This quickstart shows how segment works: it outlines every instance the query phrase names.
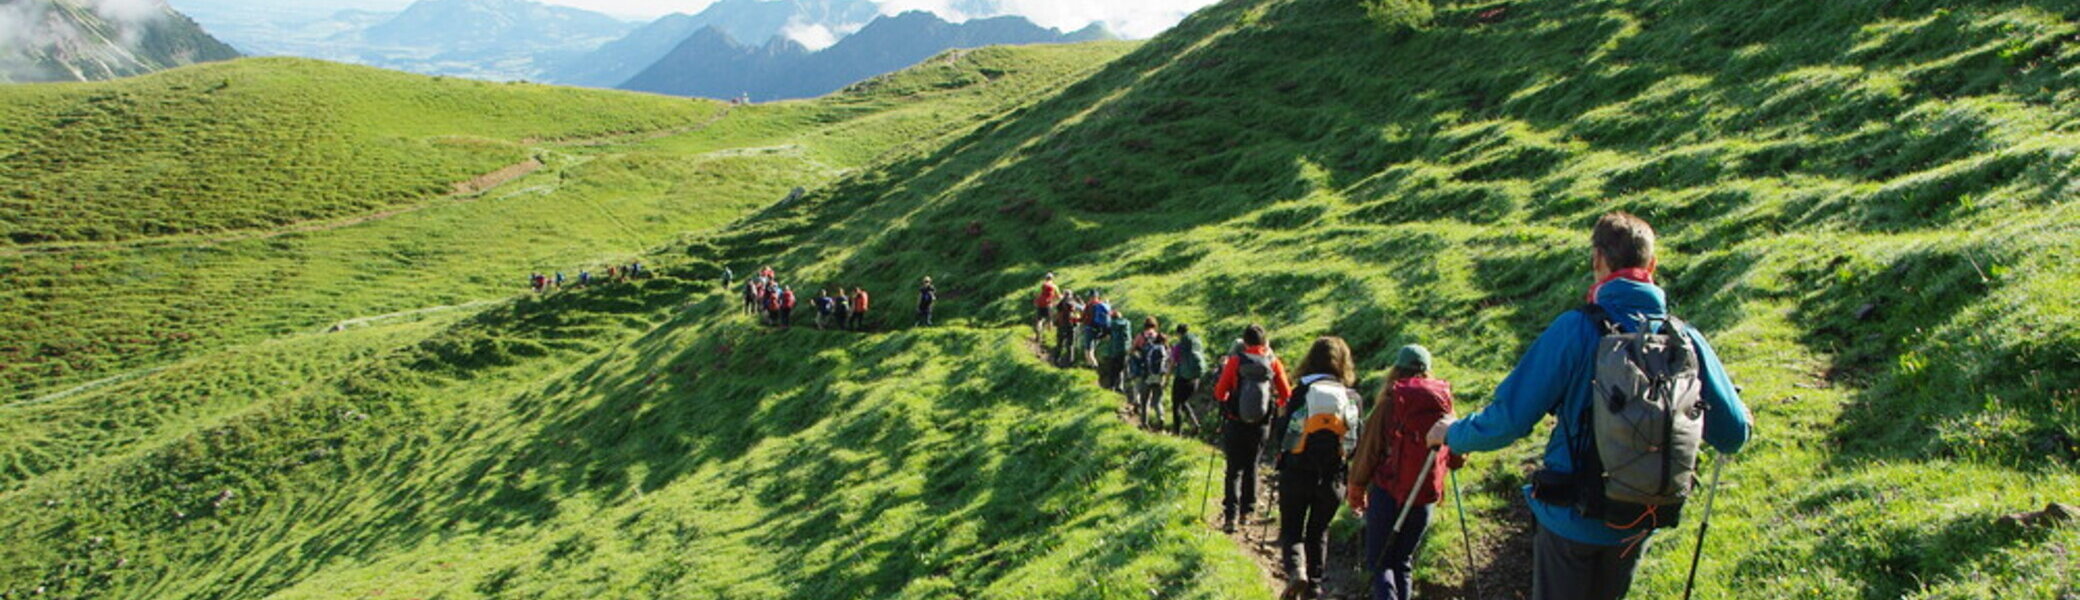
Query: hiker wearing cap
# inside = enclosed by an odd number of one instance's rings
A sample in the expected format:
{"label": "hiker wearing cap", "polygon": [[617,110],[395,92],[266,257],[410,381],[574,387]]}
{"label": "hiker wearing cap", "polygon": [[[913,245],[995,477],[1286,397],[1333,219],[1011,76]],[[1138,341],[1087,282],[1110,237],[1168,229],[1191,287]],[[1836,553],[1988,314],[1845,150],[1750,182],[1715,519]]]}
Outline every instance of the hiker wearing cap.
{"label": "hiker wearing cap", "polygon": [[1169,352],[1171,380],[1171,409],[1170,432],[1174,435],[1181,434],[1182,423],[1188,416],[1196,423],[1199,417],[1191,411],[1190,401],[1200,388],[1200,380],[1206,375],[1207,363],[1203,341],[1184,324],[1178,324],[1174,329],[1172,339],[1174,343]]}
{"label": "hiker wearing cap", "polygon": [[[1698,446],[1707,442],[1723,454],[1736,454],[1751,436],[1751,418],[1721,361],[1701,334],[1670,315],[1664,290],[1655,284],[1655,233],[1643,219],[1621,212],[1602,216],[1590,236],[1594,280],[1583,308],[1562,314],[1535,340],[1483,409],[1462,421],[1443,420],[1431,428],[1427,441],[1467,453],[1496,451],[1529,434],[1547,413],[1557,416],[1542,466],[1525,490],[1537,527],[1533,541],[1533,599],[1620,599],[1628,591],[1644,545],[1654,529],[1674,525],[1690,490]],[[1628,446],[1627,440],[1657,433],[1655,442]],[[1626,425],[1639,422],[1668,423],[1646,429]],[[1650,353],[1656,361],[1635,362]]]}
{"label": "hiker wearing cap", "polygon": [[1055,275],[1050,272],[1045,275],[1039,292],[1034,303],[1037,315],[1033,326],[1035,343],[1041,343],[1043,339],[1043,332],[1052,322],[1050,317],[1052,309],[1061,297],[1061,293],[1055,281]]}
{"label": "hiker wearing cap", "polygon": [[915,326],[931,326],[933,309],[936,299],[936,289],[930,276],[925,276],[919,289],[918,312]]}
{"label": "hiker wearing cap", "polygon": [[1346,458],[1358,444],[1360,433],[1360,395],[1351,388],[1357,383],[1354,364],[1348,344],[1337,336],[1318,337],[1298,367],[1299,381],[1273,429],[1280,530],[1278,546],[1287,581],[1283,599],[1323,597],[1322,583],[1326,572],[1328,529],[1343,494]]}
{"label": "hiker wearing cap", "polygon": [[1270,348],[1266,331],[1258,324],[1245,327],[1238,349],[1227,357],[1214,390],[1214,398],[1220,404],[1223,417],[1223,448],[1226,459],[1223,489],[1223,530],[1232,533],[1238,520],[1245,522],[1254,514],[1258,475],[1258,459],[1266,434],[1267,425],[1277,409],[1284,406],[1292,390],[1284,366]]}
{"label": "hiker wearing cap", "polygon": [[[1345,497],[1352,509],[1365,517],[1364,541],[1366,567],[1375,600],[1402,600],[1412,597],[1412,558],[1429,524],[1433,505],[1442,497],[1447,468],[1462,464],[1444,447],[1426,464],[1427,446],[1424,438],[1430,427],[1453,414],[1453,400],[1449,383],[1431,377],[1432,357],[1425,347],[1410,344],[1399,349],[1387,379],[1375,399],[1351,459]],[[1403,522],[1398,534],[1394,529],[1397,518]]]}

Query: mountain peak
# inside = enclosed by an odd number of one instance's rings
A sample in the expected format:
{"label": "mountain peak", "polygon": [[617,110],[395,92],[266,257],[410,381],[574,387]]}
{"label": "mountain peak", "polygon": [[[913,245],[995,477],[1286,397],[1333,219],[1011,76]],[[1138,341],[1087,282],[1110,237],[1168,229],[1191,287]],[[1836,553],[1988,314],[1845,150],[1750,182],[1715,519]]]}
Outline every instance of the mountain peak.
{"label": "mountain peak", "polygon": [[135,75],[188,64],[238,58],[239,52],[203,31],[198,25],[160,0],[141,4],[85,3],[74,0],[11,0],[0,3],[9,19],[6,47],[0,47],[0,82],[31,82],[97,80]]}

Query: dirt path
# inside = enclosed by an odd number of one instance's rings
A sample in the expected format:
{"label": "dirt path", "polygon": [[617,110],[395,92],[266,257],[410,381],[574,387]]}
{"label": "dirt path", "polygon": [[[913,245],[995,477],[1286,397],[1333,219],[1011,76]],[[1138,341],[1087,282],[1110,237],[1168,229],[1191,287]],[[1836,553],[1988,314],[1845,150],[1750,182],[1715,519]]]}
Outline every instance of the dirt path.
{"label": "dirt path", "polygon": [[[1501,510],[1467,514],[1467,520],[1499,524],[1501,536],[1483,536],[1473,540],[1476,590],[1438,584],[1437,579],[1464,580],[1463,540],[1428,534],[1419,553],[1451,552],[1444,564],[1455,572],[1435,573],[1417,583],[1416,596],[1434,598],[1520,599],[1529,597],[1532,520],[1529,510],[1516,489],[1466,489],[1463,494],[1503,494],[1512,502]],[[1277,545],[1280,524],[1274,496],[1274,470],[1260,468],[1256,518],[1240,525],[1228,537],[1256,563],[1274,593],[1284,590],[1286,577]],[[1329,563],[1324,582],[1325,598],[1357,600],[1370,598],[1369,575],[1363,568],[1363,536],[1331,536],[1328,549]],[[1207,499],[1201,508],[1203,525],[1212,530],[1219,530],[1219,465],[1214,465],[1209,478],[1206,472],[1193,475],[1209,479],[1199,483]],[[1020,340],[1036,359],[1053,367],[1052,353],[1027,335],[1021,335]],[[1147,429],[1123,396],[1116,412],[1121,419],[1140,429]],[[1432,522],[1458,518],[1451,499],[1437,505]],[[1186,433],[1210,445],[1216,445],[1217,429],[1184,428]],[[1206,391],[1193,403],[1201,418],[1217,414]]]}

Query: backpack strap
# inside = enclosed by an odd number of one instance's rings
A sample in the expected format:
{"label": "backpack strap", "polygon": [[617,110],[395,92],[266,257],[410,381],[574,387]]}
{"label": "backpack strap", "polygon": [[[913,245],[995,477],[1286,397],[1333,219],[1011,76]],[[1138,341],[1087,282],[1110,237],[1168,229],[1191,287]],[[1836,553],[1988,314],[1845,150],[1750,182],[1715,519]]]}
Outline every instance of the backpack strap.
{"label": "backpack strap", "polygon": [[1622,329],[1604,308],[1595,303],[1587,303],[1576,310],[1590,319],[1598,328],[1600,334],[1607,335],[1621,333]]}

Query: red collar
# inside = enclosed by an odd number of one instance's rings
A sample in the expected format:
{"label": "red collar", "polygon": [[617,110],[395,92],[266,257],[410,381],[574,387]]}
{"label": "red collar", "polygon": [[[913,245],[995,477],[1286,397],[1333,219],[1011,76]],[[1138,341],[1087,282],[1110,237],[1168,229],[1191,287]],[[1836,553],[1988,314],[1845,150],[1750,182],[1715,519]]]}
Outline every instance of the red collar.
{"label": "red collar", "polygon": [[1635,267],[1614,271],[1593,285],[1587,293],[1587,302],[1596,304],[1598,292],[1605,284],[1619,279],[1623,279],[1651,284],[1655,283],[1652,272],[1646,269]]}

